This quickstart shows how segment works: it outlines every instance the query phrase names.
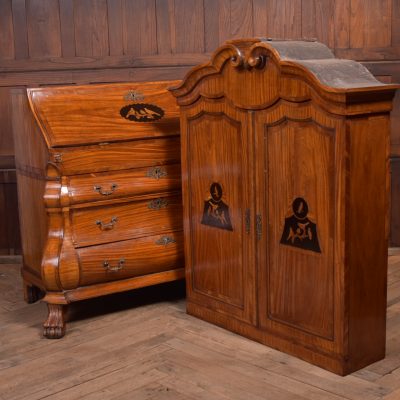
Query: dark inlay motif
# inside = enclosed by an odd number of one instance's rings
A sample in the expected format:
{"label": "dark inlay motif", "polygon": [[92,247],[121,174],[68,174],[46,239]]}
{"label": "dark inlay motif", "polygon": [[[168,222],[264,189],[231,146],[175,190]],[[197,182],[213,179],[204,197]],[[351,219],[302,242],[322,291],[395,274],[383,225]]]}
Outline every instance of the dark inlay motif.
{"label": "dark inlay motif", "polygon": [[164,111],[159,107],[155,105],[142,103],[135,103],[137,104],[132,104],[125,106],[121,108],[120,113],[122,117],[131,121],[140,122],[153,122],[160,119],[164,116]]}
{"label": "dark inlay motif", "polygon": [[213,182],[210,187],[210,196],[204,203],[204,207],[203,216],[201,222],[202,224],[226,230],[233,231],[229,213],[229,209],[228,205],[224,203],[222,199],[223,193],[222,187],[219,183]]}
{"label": "dark inlay motif", "polygon": [[303,198],[297,197],[292,204],[293,214],[289,217],[285,218],[285,223],[280,243],[286,245],[297,247],[303,249],[321,253],[317,233],[317,229],[316,224],[307,218],[308,210],[308,204]]}

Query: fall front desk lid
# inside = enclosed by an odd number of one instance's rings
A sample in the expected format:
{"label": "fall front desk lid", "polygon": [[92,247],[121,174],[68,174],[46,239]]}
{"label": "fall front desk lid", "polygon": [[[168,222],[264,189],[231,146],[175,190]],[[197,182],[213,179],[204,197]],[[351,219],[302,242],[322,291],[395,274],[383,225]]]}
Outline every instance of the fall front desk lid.
{"label": "fall front desk lid", "polygon": [[83,85],[33,88],[27,89],[30,106],[49,147],[69,146],[80,144],[93,144],[101,142],[110,142],[151,137],[179,135],[179,110],[173,97],[167,89],[180,81],[165,81],[159,82]]}

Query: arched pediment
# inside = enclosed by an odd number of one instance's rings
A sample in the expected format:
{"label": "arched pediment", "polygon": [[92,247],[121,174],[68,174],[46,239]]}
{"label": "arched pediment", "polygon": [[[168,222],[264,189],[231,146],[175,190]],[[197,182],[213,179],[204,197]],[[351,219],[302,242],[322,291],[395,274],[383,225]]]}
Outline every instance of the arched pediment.
{"label": "arched pediment", "polygon": [[[225,98],[235,106],[244,109],[261,109],[269,107],[280,99],[295,102],[304,102],[312,99],[320,103],[323,108],[329,108],[331,113],[342,114],[357,113],[357,107],[349,106],[360,102],[381,102],[382,111],[388,110],[396,85],[385,85],[380,82],[361,64],[352,60],[336,59],[330,49],[321,43],[309,41],[284,41],[264,39],[245,39],[229,41],[215,52],[209,62],[193,68],[186,76],[180,85],[171,89],[172,93],[177,97],[179,105],[189,105],[201,98]],[[364,97],[366,91],[370,94]]]}

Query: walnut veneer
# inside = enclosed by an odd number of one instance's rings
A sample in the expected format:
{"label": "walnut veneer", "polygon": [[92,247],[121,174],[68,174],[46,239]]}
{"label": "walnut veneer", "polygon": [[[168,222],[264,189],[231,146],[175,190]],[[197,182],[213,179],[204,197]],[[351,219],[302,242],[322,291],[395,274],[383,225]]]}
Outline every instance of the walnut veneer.
{"label": "walnut veneer", "polygon": [[13,91],[13,116],[24,263],[22,271],[26,300],[33,303],[44,292],[50,315],[44,324],[44,335],[50,338],[59,338],[65,334],[64,306],[70,302],[135,288],[183,278],[183,250],[180,164],[179,111],[173,96],[165,89],[178,81],[36,88]]}
{"label": "walnut veneer", "polygon": [[343,375],[383,358],[385,354],[385,342],[389,176],[389,115],[396,86],[380,84],[361,64],[348,60],[336,60],[328,48],[317,42],[292,42],[250,39],[227,42],[215,52],[210,62],[192,69],[181,84],[172,90],[181,108],[182,171],[187,292],[189,313]]}

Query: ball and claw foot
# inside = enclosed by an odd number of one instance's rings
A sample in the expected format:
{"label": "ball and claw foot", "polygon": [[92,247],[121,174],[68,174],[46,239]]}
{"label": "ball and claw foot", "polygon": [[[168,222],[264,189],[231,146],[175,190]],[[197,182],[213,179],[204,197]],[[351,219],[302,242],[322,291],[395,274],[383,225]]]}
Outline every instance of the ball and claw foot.
{"label": "ball and claw foot", "polygon": [[43,329],[43,334],[46,338],[51,339],[57,339],[62,338],[65,334],[66,327],[64,315],[65,310],[63,305],[57,304],[48,304],[48,317],[43,326],[44,330]]}

